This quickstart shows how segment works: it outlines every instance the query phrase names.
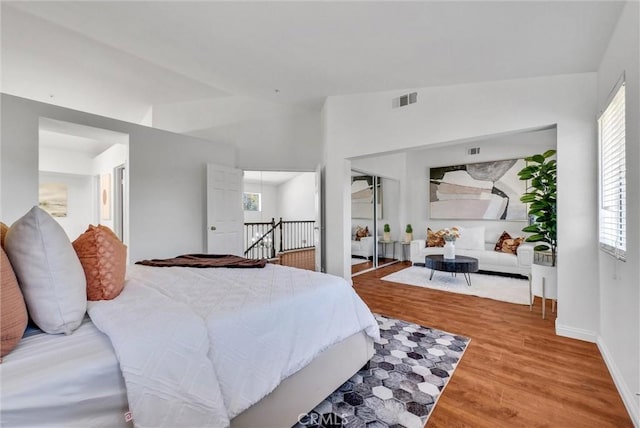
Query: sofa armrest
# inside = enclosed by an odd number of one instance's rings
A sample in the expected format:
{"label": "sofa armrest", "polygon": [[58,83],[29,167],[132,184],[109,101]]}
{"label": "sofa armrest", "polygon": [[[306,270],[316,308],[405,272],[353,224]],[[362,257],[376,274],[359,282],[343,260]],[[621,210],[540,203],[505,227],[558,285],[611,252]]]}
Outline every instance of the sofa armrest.
{"label": "sofa armrest", "polygon": [[412,240],[410,244],[410,258],[413,262],[414,261],[420,258],[422,249],[425,248],[426,243],[425,240],[419,239],[416,240]]}
{"label": "sofa armrest", "polygon": [[534,256],[534,245],[529,243],[523,243],[519,245],[516,251],[518,260],[518,266],[529,267],[532,265]]}

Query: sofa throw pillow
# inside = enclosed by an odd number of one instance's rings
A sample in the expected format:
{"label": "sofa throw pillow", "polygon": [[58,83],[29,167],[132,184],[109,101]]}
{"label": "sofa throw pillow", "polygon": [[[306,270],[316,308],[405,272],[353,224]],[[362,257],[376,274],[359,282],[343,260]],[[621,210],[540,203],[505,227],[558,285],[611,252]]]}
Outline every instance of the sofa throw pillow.
{"label": "sofa throw pillow", "polygon": [[126,268],[126,256],[127,248],[109,228],[101,225],[97,226],[90,225],[88,229],[73,242],[73,246],[79,259],[85,274],[87,300],[91,301],[100,300],[110,300],[118,296],[124,287]]}
{"label": "sofa throw pillow", "polygon": [[0,347],[0,358],[4,357],[16,347],[23,335],[27,326],[28,320],[28,315],[24,299],[8,257],[4,250],[0,248],[0,273],[1,277],[0,300],[0,334],[1,338]]}
{"label": "sofa throw pillow", "polygon": [[365,226],[364,228],[360,226],[357,226],[356,230],[355,239],[356,241],[360,241],[362,237],[368,237],[369,235],[369,233],[368,226]]}
{"label": "sofa throw pillow", "polygon": [[494,249],[494,251],[502,252],[502,249],[504,241],[512,238],[508,232],[507,231],[503,231],[503,232],[496,243]]}
{"label": "sofa throw pillow", "polygon": [[51,334],[61,333],[70,334],[82,323],[86,310],[86,284],[84,272],[77,256],[64,230],[48,213],[36,206],[11,226],[7,233],[5,242],[6,250],[23,293],[30,316],[37,326],[44,331]]}
{"label": "sofa throw pillow", "polygon": [[445,231],[441,230],[434,232],[429,228],[427,228],[427,232],[426,247],[444,247],[445,243],[443,236],[444,232]]}
{"label": "sofa throw pillow", "polygon": [[470,227],[468,228],[464,228],[460,230],[460,237],[456,239],[455,245],[457,249],[476,250],[484,250],[485,248],[484,240],[485,232],[485,227]]}
{"label": "sofa throw pillow", "polygon": [[0,223],[0,246],[3,250],[5,247],[5,240],[6,234],[8,230],[9,229],[7,225],[1,222]]}
{"label": "sofa throw pillow", "polygon": [[524,240],[526,238],[520,237],[519,237],[511,239],[507,239],[503,242],[501,250],[502,252],[512,254],[517,254],[517,250],[520,245]]}

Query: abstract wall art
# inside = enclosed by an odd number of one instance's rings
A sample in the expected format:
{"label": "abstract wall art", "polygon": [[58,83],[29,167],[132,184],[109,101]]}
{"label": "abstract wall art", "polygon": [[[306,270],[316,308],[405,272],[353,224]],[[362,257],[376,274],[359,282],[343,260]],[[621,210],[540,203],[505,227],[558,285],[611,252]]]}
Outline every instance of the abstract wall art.
{"label": "abstract wall art", "polygon": [[527,209],[525,204],[519,201],[526,188],[526,183],[518,178],[517,172],[525,167],[525,161],[521,159],[505,160],[430,168],[430,192],[429,196],[430,218],[435,219],[465,219],[527,221]]}

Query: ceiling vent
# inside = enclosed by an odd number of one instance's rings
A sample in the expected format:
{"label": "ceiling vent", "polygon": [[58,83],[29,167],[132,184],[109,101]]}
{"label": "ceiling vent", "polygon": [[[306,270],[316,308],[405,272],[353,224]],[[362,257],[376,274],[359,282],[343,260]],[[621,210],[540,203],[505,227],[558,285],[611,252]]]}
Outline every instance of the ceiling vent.
{"label": "ceiling vent", "polygon": [[480,152],[480,147],[475,147],[471,148],[467,148],[467,155],[478,155]]}
{"label": "ceiling vent", "polygon": [[417,102],[417,92],[413,92],[393,99],[392,102],[392,106],[393,108],[404,107]]}

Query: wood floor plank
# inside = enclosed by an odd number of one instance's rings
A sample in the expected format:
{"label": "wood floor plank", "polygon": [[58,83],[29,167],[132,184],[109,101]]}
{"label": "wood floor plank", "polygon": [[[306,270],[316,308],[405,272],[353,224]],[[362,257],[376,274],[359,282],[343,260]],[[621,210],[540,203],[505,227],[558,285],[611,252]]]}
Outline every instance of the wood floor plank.
{"label": "wood floor plank", "polygon": [[450,293],[379,280],[385,276],[409,265],[396,264],[354,277],[354,288],[374,312],[470,337],[472,341],[428,422],[428,427],[633,427],[632,423],[596,345],[555,335],[555,316],[548,301],[546,321],[541,319],[541,303],[538,299],[532,313],[526,305],[517,305],[470,296]]}

